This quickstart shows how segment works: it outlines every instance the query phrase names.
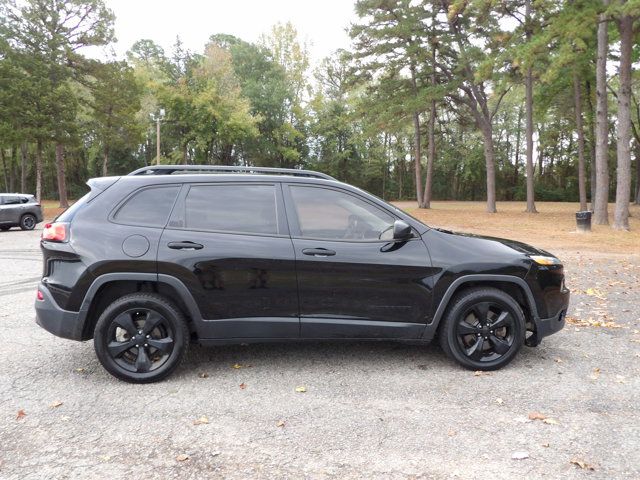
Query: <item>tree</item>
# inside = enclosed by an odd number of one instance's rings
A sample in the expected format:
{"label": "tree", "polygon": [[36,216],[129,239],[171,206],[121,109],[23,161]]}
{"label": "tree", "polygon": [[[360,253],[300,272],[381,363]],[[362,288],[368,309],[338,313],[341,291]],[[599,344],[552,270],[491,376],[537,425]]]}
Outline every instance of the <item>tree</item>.
{"label": "tree", "polygon": [[[447,51],[451,63],[448,69],[449,79],[458,76],[460,95],[456,93],[447,94],[459,104],[466,106],[470,111],[483,138],[486,173],[486,184],[487,212],[496,213],[496,166],[493,133],[493,120],[509,87],[500,84],[501,65],[495,63],[505,45],[506,36],[502,33],[499,20],[500,16],[490,9],[491,4],[483,1],[465,3],[448,0],[442,0],[442,6],[447,16],[450,35],[450,43],[453,47]],[[494,98],[487,92],[491,84]],[[483,29],[476,29],[473,25],[483,25]]]}
{"label": "tree", "polygon": [[[606,74],[607,54],[609,41],[608,34],[608,20],[607,13],[603,11],[598,18],[597,41],[596,88],[596,98],[597,102],[596,111],[596,193],[593,204],[594,212],[594,224],[608,224],[608,202],[609,186],[608,163],[608,134],[609,130],[608,113],[607,82]],[[608,6],[610,0],[602,0],[604,8]]]}
{"label": "tree", "polygon": [[613,228],[619,230],[629,230],[629,206],[631,190],[631,112],[630,108],[631,100],[632,49],[634,42],[634,23],[636,16],[640,11],[640,5],[636,2],[629,2],[622,0],[619,5],[620,11],[617,22],[620,38],[619,78],[617,132],[617,170],[616,199]]}
{"label": "tree", "polygon": [[114,149],[129,146],[135,148],[142,140],[142,127],[137,118],[137,114],[141,107],[140,100],[142,91],[133,73],[133,69],[123,62],[110,62],[103,64],[97,64],[94,71],[95,79],[91,86],[91,126],[96,138],[102,146],[102,165],[101,172],[103,176],[107,176],[109,172],[109,155]]}
{"label": "tree", "polygon": [[[38,83],[48,82],[41,91],[50,92],[52,97],[49,106],[51,123],[48,129],[48,139],[56,144],[56,166],[58,181],[58,191],[61,208],[68,206],[64,165],[63,148],[64,143],[69,141],[71,125],[76,116],[77,103],[74,99],[71,86],[74,76],[80,73],[85,59],[78,51],[84,47],[104,45],[113,39],[113,14],[104,4],[102,0],[30,0],[18,3],[14,0],[2,0],[0,7],[0,17],[5,18],[0,25],[0,32],[10,47],[20,52],[24,60],[23,69]],[[41,173],[41,159],[43,138],[39,138],[36,157],[38,164],[37,170]],[[39,68],[35,72],[32,66],[37,64]]]}

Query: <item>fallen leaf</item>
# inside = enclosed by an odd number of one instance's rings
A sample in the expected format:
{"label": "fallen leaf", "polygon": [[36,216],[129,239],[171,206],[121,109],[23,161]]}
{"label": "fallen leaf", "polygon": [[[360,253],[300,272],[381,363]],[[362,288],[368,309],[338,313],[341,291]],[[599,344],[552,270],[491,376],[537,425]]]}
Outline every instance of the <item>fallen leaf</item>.
{"label": "fallen leaf", "polygon": [[593,374],[590,377],[591,379],[596,380],[599,378],[600,372],[600,368],[596,368],[593,370]]}
{"label": "fallen leaf", "polygon": [[447,433],[448,436],[451,437],[455,436],[458,433],[454,430],[449,430]]}
{"label": "fallen leaf", "polygon": [[243,366],[237,363],[233,365],[232,368],[236,369],[240,369],[244,367]]}
{"label": "fallen leaf", "polygon": [[17,413],[16,420],[20,420],[24,418],[26,415],[24,409],[20,409]]}
{"label": "fallen leaf", "polygon": [[570,460],[570,463],[575,465],[582,469],[587,470],[592,470],[590,471],[596,470],[594,466],[589,464],[582,460],[575,458]]}
{"label": "fallen leaf", "polygon": [[489,372],[479,370],[474,372],[474,376],[488,376],[492,374]]}
{"label": "fallen leaf", "polygon": [[544,443],[540,445],[543,447],[547,448],[551,445],[549,443]]}
{"label": "fallen leaf", "polygon": [[553,360],[557,363],[562,363],[562,359],[558,358],[556,358]]}
{"label": "fallen leaf", "polygon": [[209,421],[208,417],[204,416],[199,417],[201,418],[196,419],[193,423],[195,425],[208,424],[209,422]]}
{"label": "fallen leaf", "polygon": [[48,406],[51,408],[56,408],[61,406],[62,404],[63,406],[63,402],[62,402],[58,400],[55,401]]}
{"label": "fallen leaf", "polygon": [[496,404],[497,403],[500,405],[502,405],[504,402],[502,398],[497,398],[496,400]]}
{"label": "fallen leaf", "polygon": [[585,293],[590,296],[594,296],[595,297],[603,300],[605,299],[603,293],[597,289],[592,288],[588,288]]}
{"label": "fallen leaf", "polygon": [[242,390],[246,389],[247,385],[244,383],[242,383],[239,385],[240,389],[244,389]]}
{"label": "fallen leaf", "polygon": [[529,458],[529,453],[526,451],[517,451],[513,453],[511,458],[515,460],[521,460]]}
{"label": "fallen leaf", "polygon": [[285,421],[281,420],[279,420],[276,424],[277,427],[284,427],[285,425]]}
{"label": "fallen leaf", "polygon": [[208,378],[209,376],[209,374],[205,372],[202,372],[198,374],[199,378]]}
{"label": "fallen leaf", "polygon": [[107,462],[111,460],[111,456],[107,455],[98,456],[101,461]]}
{"label": "fallen leaf", "polygon": [[531,420],[544,420],[547,418],[546,415],[543,414],[539,412],[537,412],[533,411],[535,412],[531,412],[528,414],[528,418]]}
{"label": "fallen leaf", "polygon": [[190,458],[189,455],[185,454],[179,454],[176,458],[177,461],[182,462],[183,462],[189,459]]}
{"label": "fallen leaf", "polygon": [[560,423],[556,420],[552,418],[546,418],[542,420],[544,424],[556,425]]}
{"label": "fallen leaf", "polygon": [[295,388],[295,392],[300,393],[305,393],[307,391],[305,386],[299,386]]}
{"label": "fallen leaf", "polygon": [[75,371],[79,373],[84,373],[86,371],[85,368],[79,367],[81,368],[76,368]]}

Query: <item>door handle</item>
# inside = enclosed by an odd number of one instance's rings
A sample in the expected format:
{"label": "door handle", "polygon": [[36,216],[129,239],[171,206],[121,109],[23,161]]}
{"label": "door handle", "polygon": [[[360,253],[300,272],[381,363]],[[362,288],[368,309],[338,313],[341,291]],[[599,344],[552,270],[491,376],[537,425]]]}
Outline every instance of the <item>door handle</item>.
{"label": "door handle", "polygon": [[183,241],[179,242],[169,242],[167,246],[171,249],[182,250],[198,250],[203,248],[203,245],[189,241]]}
{"label": "door handle", "polygon": [[303,254],[312,256],[321,257],[333,256],[337,253],[335,251],[323,248],[309,248],[301,250]]}

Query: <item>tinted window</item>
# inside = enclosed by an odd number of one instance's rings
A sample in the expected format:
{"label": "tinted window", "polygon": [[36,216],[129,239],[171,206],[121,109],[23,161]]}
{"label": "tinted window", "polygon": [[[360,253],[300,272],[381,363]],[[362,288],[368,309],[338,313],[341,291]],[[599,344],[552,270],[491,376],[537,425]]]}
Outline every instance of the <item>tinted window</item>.
{"label": "tinted window", "polygon": [[395,220],[393,216],[382,210],[352,195],[329,189],[311,187],[291,186],[291,192],[301,231],[302,237],[356,240],[367,240],[385,238],[382,232],[389,233],[388,238],[392,236],[391,228]]}
{"label": "tinted window", "polygon": [[176,186],[169,186],[165,187],[154,187],[141,190],[136,193],[119,209],[114,218],[117,222],[128,224],[164,227],[167,221],[180,187]]}
{"label": "tinted window", "polygon": [[190,229],[268,234],[278,234],[277,221],[275,187],[271,185],[198,185],[191,187],[186,198],[186,207],[185,217],[186,227]]}
{"label": "tinted window", "polygon": [[22,202],[21,201],[20,197],[16,196],[5,196],[4,198],[4,202],[2,202],[6,205],[12,205],[19,204]]}

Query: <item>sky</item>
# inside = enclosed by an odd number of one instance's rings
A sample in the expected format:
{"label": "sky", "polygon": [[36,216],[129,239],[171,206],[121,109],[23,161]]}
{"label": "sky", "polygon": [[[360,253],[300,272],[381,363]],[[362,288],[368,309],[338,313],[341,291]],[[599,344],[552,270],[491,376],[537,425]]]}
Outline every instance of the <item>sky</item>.
{"label": "sky", "polygon": [[262,33],[268,33],[273,24],[290,21],[298,31],[300,39],[308,42],[312,65],[316,65],[338,48],[348,48],[350,41],[345,29],[356,19],[353,9],[353,0],[154,0],[104,0],[116,16],[115,33],[118,41],[114,47],[117,56],[123,59],[125,53],[135,41],[144,38],[153,40],[169,52],[178,34],[187,49],[196,52],[201,52],[210,35],[217,33],[231,34],[251,42],[257,41]]}

